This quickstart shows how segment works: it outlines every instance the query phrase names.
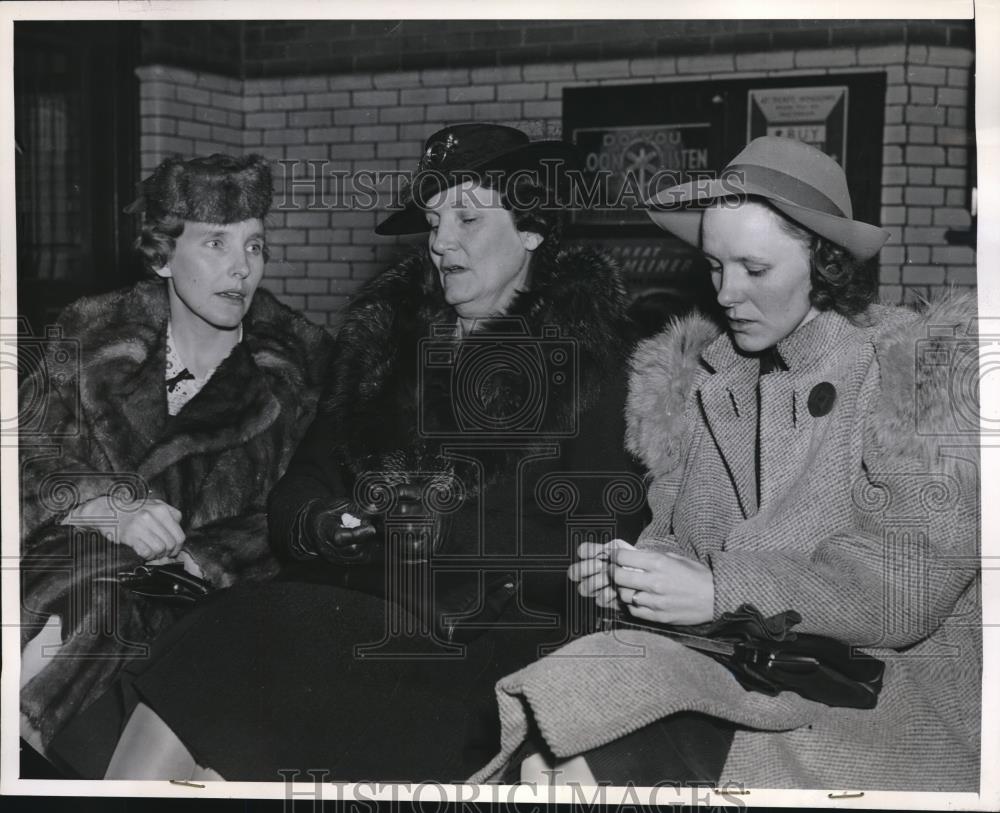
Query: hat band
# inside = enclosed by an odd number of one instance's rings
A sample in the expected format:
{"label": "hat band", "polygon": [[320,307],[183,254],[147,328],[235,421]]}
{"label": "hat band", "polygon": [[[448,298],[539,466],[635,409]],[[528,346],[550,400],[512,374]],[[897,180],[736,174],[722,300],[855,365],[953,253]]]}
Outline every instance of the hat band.
{"label": "hat band", "polygon": [[834,201],[821,191],[794,176],[772,168],[749,164],[729,164],[723,172],[723,177],[731,172],[741,174],[744,183],[767,188],[790,203],[830,215],[847,218],[851,215],[844,212]]}

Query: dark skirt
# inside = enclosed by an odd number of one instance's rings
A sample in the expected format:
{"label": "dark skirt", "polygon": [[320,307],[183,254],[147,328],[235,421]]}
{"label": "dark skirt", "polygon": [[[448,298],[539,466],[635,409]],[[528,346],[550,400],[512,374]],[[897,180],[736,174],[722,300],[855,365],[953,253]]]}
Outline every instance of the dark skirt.
{"label": "dark skirt", "polygon": [[51,750],[56,761],[71,773],[86,777],[103,776],[120,728],[138,699],[151,707],[183,741],[198,763],[232,780],[282,781],[285,771],[327,770],[330,780],[460,781],[487,762],[499,749],[499,726],[494,689],[497,679],[522,667],[559,642],[559,630],[496,629],[466,644],[447,645],[396,604],[366,593],[319,583],[278,582],[237,588],[216,595],[161,635],[148,662],[131,664],[118,687],[96,703],[56,737]]}
{"label": "dark skirt", "polygon": [[[313,780],[317,775],[329,781],[463,781],[498,753],[500,728],[495,695],[495,682],[557,646],[565,632],[559,629],[494,629],[464,645],[448,646],[395,604],[367,593],[320,583],[278,582],[223,591],[175,624],[159,640],[149,662],[131,665],[117,689],[98,701],[58,736],[51,749],[56,762],[77,776],[102,777],[121,728],[137,701],[145,702],[173,729],[200,765],[210,767],[229,780],[254,781]],[[690,758],[721,772],[732,730],[708,718],[685,720],[675,732],[669,722],[647,727],[632,737],[593,754],[592,765],[598,778],[618,784],[712,779],[704,770],[688,771]]]}

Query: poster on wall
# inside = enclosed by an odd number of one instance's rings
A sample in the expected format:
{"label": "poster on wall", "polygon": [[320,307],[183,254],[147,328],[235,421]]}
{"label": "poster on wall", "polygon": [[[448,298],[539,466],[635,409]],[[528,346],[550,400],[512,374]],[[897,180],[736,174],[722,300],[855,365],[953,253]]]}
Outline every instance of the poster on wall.
{"label": "poster on wall", "polygon": [[848,90],[847,86],[826,86],[822,87],[807,87],[752,89],[748,91],[747,141],[763,135],[792,138],[805,142],[829,154],[847,170],[846,157]]}
{"label": "poster on wall", "polygon": [[708,122],[625,126],[581,127],[572,129],[569,136],[577,146],[583,159],[584,193],[592,204],[576,211],[575,222],[582,225],[646,225],[648,221],[641,204],[658,190],[689,180],[692,174],[709,170],[709,146],[710,126]]}

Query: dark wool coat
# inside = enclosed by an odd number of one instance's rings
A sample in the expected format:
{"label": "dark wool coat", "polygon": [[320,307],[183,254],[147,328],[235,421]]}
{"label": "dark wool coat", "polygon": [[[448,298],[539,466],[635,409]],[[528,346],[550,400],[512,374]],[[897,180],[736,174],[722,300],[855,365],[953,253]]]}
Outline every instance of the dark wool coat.
{"label": "dark wool coat", "polygon": [[[758,386],[758,361],[735,352],[731,339],[700,318],[688,318],[640,346],[633,361],[629,408],[629,442],[655,475],[648,495],[654,518],[638,544],[699,559],[713,568],[716,617],[749,601],[768,615],[793,608],[802,614],[801,631],[827,635],[864,647],[886,663],[883,690],[875,710],[833,709],[786,692],[775,697],[744,691],[720,663],[646,631],[589,636],[499,682],[497,690],[504,722],[503,753],[476,777],[489,777],[501,768],[527,731],[527,708],[557,757],[578,754],[676,711],[698,711],[740,723],[720,784],[762,788],[874,789],[975,792],[979,785],[982,641],[978,570],[978,459],[977,340],[973,334],[975,298],[967,297],[943,302],[920,315],[898,308],[872,308],[864,325],[825,311],[777,345],[788,369],[760,377],[760,488],[754,471]],[[810,395],[824,381],[836,389],[831,411],[819,410]]]}
{"label": "dark wool coat", "polygon": [[[521,600],[562,608],[567,584],[565,570],[582,538],[609,538],[639,526],[646,506],[636,463],[624,449],[625,362],[632,346],[624,289],[613,266],[594,252],[575,250],[533,259],[530,288],[516,295],[505,318],[489,320],[460,342],[454,338],[455,314],[444,300],[436,271],[424,255],[413,256],[373,280],[354,300],[340,332],[330,391],[322,411],[271,500],[270,517],[275,545],[288,546],[303,506],[314,500],[364,496],[374,477],[391,478],[402,470],[440,474],[445,485],[449,532],[436,560],[436,590],[440,596],[483,573],[482,557],[491,557],[487,578],[516,570],[523,574]],[[474,559],[465,569],[446,559],[450,555]]]}
{"label": "dark wool coat", "polygon": [[[150,641],[175,619],[174,609],[93,580],[140,565],[141,560],[128,546],[112,544],[99,534],[59,524],[73,506],[104,494],[145,494],[164,500],[181,511],[186,549],[215,587],[270,578],[279,568],[267,545],[265,501],[314,414],[333,341],[328,334],[276,300],[267,290],[258,290],[244,322],[244,337],[197,395],[176,416],[168,417],[164,381],[166,326],[169,313],[167,293],[161,281],[144,281],[130,288],[75,302],[60,317],[61,343],[51,343],[45,360],[21,386],[22,415],[41,416],[31,432],[21,433],[22,648],[52,613],[61,617],[64,642],[56,658],[21,690],[22,711],[47,743],[57,730],[111,684],[124,659],[145,656]],[[70,342],[78,351],[78,368],[59,353]]]}

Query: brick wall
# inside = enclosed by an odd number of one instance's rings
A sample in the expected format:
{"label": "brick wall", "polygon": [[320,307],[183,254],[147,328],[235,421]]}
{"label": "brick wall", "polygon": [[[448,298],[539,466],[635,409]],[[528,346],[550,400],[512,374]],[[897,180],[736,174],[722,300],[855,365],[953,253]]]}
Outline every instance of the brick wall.
{"label": "brick wall", "polygon": [[[887,75],[883,161],[882,222],[893,234],[881,257],[880,292],[884,301],[900,301],[950,284],[975,285],[975,253],[971,248],[947,245],[945,231],[970,225],[965,199],[968,152],[965,139],[971,48],[899,43],[893,44],[662,56],[248,79],[242,82],[206,73],[151,66],[141,69],[143,100],[143,167],[150,167],[169,150],[191,153],[221,149],[255,151],[274,159],[327,160],[326,171],[412,169],[426,135],[450,122],[474,119],[516,125],[536,138],[559,136],[561,129],[561,94],[564,87],[633,82],[765,77],[884,70]],[[377,212],[306,208],[311,190],[300,184],[288,201],[301,209],[275,212],[271,219],[272,260],[265,285],[318,321],[336,326],[340,310],[357,287],[398,255],[406,243],[373,235]],[[295,178],[301,182],[313,170],[303,164]]]}
{"label": "brick wall", "polygon": [[197,72],[182,68],[155,65],[141,67],[136,71],[140,82],[140,160],[143,173],[148,174],[166,154],[179,153],[188,156],[219,152],[238,153],[244,151],[245,125],[243,83],[239,80],[204,72]]}

